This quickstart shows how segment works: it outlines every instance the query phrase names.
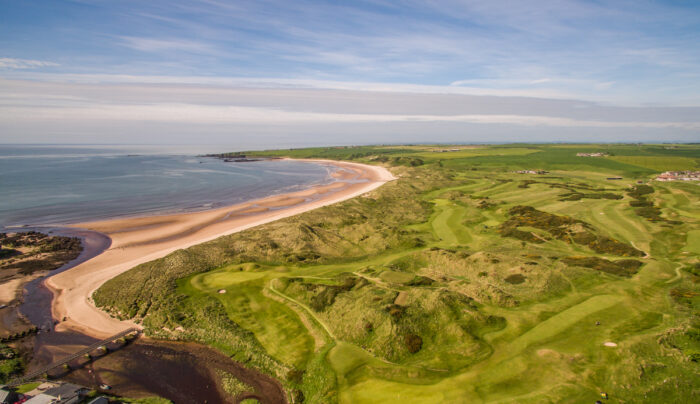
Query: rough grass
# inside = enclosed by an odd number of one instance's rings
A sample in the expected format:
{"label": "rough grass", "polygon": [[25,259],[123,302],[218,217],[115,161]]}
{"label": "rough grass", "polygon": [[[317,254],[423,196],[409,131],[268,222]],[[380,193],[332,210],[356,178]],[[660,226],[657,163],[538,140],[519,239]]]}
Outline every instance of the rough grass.
{"label": "rough grass", "polygon": [[[489,147],[444,153],[430,151],[443,146],[327,148],[272,152],[266,154],[353,159],[378,162],[424,160],[421,166],[400,165],[392,168],[401,179],[377,190],[368,198],[358,198],[191,248],[134,269],[109,282],[95,294],[95,301],[122,316],[140,318],[153,336],[198,340],[216,347],[248,365],[278,377],[290,391],[302,391],[307,403],[434,402],[595,402],[603,390],[619,402],[696,402],[700,348],[698,240],[700,190],[688,183],[639,186],[632,179],[646,179],[656,171],[647,163],[644,167],[635,156],[652,156],[656,162],[698,158],[698,146],[578,145],[521,145]],[[513,170],[542,169],[552,172],[523,182],[513,179]],[[604,151],[627,159],[575,157],[576,152]],[[651,204],[663,220],[652,221],[634,211]],[[606,181],[609,176],[624,176],[625,181]]]}

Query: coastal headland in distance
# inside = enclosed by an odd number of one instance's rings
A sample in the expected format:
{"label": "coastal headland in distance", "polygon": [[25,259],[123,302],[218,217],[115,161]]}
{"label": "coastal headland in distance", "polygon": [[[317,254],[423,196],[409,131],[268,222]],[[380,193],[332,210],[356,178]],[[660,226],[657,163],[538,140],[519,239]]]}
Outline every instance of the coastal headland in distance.
{"label": "coastal headland in distance", "polygon": [[60,321],[56,327],[57,331],[74,330],[96,338],[103,338],[137,325],[130,321],[121,321],[96,308],[91,299],[92,293],[108,280],[136,266],[165,256],[172,252],[266,223],[346,200],[369,192],[394,179],[393,175],[383,167],[354,163],[315,159],[306,161],[333,165],[341,169],[333,174],[338,181],[331,184],[313,187],[307,190],[272,196],[261,199],[207,211],[177,214],[124,218],[72,224],[72,227],[83,228],[103,233],[112,239],[112,246],[100,255],[69,270],[47,279],[46,284],[54,294],[52,309],[54,317]]}

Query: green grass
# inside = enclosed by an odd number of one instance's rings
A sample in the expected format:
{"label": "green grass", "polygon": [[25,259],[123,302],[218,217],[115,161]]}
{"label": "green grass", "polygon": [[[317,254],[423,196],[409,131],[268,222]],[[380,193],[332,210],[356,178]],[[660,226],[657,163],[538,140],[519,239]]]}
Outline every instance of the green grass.
{"label": "green grass", "polygon": [[[262,295],[261,283],[254,281],[266,276],[265,272],[241,272],[234,270],[225,269],[198,275],[189,279],[189,285],[183,281],[181,291],[188,294],[205,293],[218,299],[222,304],[229,318],[254,334],[257,340],[271,355],[284,363],[297,368],[303,368],[313,350],[313,340],[295,312],[285,305]],[[222,289],[227,291],[224,295],[218,292]]]}
{"label": "green grass", "polygon": [[29,383],[23,384],[21,385],[16,388],[16,392],[20,394],[23,394],[33,390],[41,384],[41,382],[31,382],[33,383]]}
{"label": "green grass", "polygon": [[684,248],[685,251],[696,254],[700,254],[700,230],[692,230],[687,232],[687,240],[686,245]]}
{"label": "green grass", "polygon": [[[193,340],[212,345],[245,364],[277,377],[292,395],[302,392],[308,403],[435,402],[489,403],[594,402],[604,390],[613,402],[693,402],[697,396],[700,353],[700,286],[696,268],[700,259],[700,189],[692,183],[653,183],[649,197],[665,220],[650,221],[636,213],[629,191],[636,179],[648,179],[661,169],[679,169],[697,161],[700,147],[689,145],[553,145],[488,146],[443,153],[433,151],[450,146],[431,146],[326,148],[258,152],[250,155],[335,158],[387,164],[401,178],[374,191],[369,198],[357,198],[183,250],[118,276],[98,290],[94,301],[125,318],[142,318],[148,333],[157,337]],[[575,264],[617,262],[630,252],[620,244],[640,250],[641,267],[618,275]],[[524,240],[502,234],[499,228],[514,217],[513,207],[528,206],[541,213],[520,211],[516,229],[544,238]],[[561,200],[566,193],[621,195],[622,199]],[[576,152],[607,151],[609,158],[576,157]],[[517,175],[513,170],[540,169],[551,171],[546,175]],[[421,159],[422,165],[410,167],[411,159]],[[622,181],[607,181],[609,176],[624,176]]]}
{"label": "green grass", "polygon": [[427,151],[407,154],[408,155],[428,160],[444,160],[461,159],[482,156],[522,156],[537,152],[537,149],[521,148],[499,148],[479,147],[464,149],[457,151],[439,152],[439,150],[444,150],[448,148],[438,148],[434,151]]}
{"label": "green grass", "polygon": [[673,171],[694,170],[698,169],[698,161],[699,160],[687,157],[661,156],[610,156],[608,158],[619,162],[642,167],[657,171]]}

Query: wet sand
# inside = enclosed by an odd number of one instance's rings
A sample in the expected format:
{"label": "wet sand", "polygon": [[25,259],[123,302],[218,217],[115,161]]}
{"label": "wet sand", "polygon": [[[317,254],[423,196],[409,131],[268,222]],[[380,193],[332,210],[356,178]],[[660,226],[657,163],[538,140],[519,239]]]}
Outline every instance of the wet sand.
{"label": "wet sand", "polygon": [[101,254],[68,270],[46,279],[46,284],[54,295],[52,310],[54,318],[60,321],[56,330],[74,330],[96,338],[103,338],[137,325],[131,322],[116,320],[94,306],[91,297],[92,293],[108,280],[140,264],[160,258],[174,251],[212,240],[216,238],[355,197],[375,189],[394,178],[389,171],[382,167],[351,163],[321,160],[310,160],[319,163],[333,165],[339,168],[335,175],[337,182],[298,192],[280,195],[209,211],[182,214],[127,218],[75,224],[74,227],[105,233],[112,241],[111,247]]}

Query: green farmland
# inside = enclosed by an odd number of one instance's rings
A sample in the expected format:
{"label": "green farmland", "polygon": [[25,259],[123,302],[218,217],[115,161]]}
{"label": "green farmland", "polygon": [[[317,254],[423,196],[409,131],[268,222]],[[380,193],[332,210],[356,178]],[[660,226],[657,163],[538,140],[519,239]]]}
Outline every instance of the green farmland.
{"label": "green farmland", "polygon": [[[152,337],[195,341],[217,348],[235,360],[279,379],[293,403],[593,403],[597,400],[614,403],[700,403],[700,184],[651,181],[661,170],[698,169],[700,145],[529,145],[464,147],[432,145],[323,148],[250,152],[245,155],[332,158],[386,166],[399,178],[369,194],[195,246],[139,266],[107,282],[93,295],[96,303],[116,316],[138,320]],[[575,153],[608,152],[607,157],[577,157]],[[547,170],[541,174],[517,174],[516,170]]]}

